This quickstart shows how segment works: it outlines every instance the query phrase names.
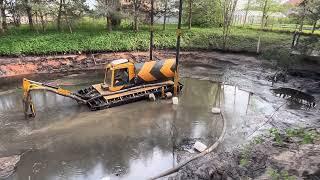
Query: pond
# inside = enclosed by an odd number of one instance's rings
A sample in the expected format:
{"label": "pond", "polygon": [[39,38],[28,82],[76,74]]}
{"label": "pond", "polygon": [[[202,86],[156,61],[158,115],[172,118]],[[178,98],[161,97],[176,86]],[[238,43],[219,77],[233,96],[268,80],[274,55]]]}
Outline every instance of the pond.
{"label": "pond", "polygon": [[[212,107],[221,107],[227,120],[228,136],[233,137],[223,145],[227,147],[236,144],[240,144],[245,141],[247,134],[240,128],[248,125],[246,119],[256,114],[268,114],[274,110],[270,105],[257,96],[233,86],[207,80],[202,80],[191,78],[181,78],[184,86],[179,98],[179,105],[172,105],[172,100],[142,101],[113,108],[92,112],[85,106],[79,105],[73,100],[47,92],[33,92],[33,99],[38,115],[33,119],[25,119],[22,108],[22,91],[15,84],[1,88],[0,95],[0,156],[25,153],[19,164],[15,173],[10,179],[37,179],[41,180],[66,179],[144,179],[155,175],[176,165],[178,151],[187,151],[192,152],[192,145],[196,140],[208,145],[214,143],[220,135],[223,127],[222,116],[211,113]],[[76,90],[102,81],[104,75],[99,72],[87,72],[78,74],[36,77],[37,79],[72,90]]]}

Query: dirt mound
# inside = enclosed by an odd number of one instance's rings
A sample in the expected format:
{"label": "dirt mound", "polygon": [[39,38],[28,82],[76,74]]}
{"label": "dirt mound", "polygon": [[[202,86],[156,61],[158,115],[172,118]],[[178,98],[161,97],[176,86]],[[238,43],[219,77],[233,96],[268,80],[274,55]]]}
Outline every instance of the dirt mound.
{"label": "dirt mound", "polygon": [[227,152],[216,153],[212,153],[191,163],[180,170],[174,177],[170,177],[170,179],[212,179],[216,180],[223,179],[241,179],[246,178],[261,179],[302,178],[312,179],[313,178],[320,178],[319,174],[320,158],[320,143],[319,141],[314,144],[303,144],[287,142],[280,145],[268,137],[264,142],[247,146]]}

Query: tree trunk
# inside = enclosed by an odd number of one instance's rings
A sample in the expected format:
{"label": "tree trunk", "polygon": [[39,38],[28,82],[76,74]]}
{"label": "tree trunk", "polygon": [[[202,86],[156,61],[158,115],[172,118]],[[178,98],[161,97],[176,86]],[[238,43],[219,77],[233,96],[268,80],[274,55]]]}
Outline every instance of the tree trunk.
{"label": "tree trunk", "polygon": [[45,22],[44,17],[42,12],[40,10],[40,17],[42,29],[43,32],[45,32]]}
{"label": "tree trunk", "polygon": [[5,8],[4,7],[1,11],[2,21],[2,27],[5,31],[7,29],[7,25],[6,18]]}
{"label": "tree trunk", "polygon": [[313,24],[312,33],[313,35],[314,33],[316,28],[317,22],[317,20],[315,20]]}
{"label": "tree trunk", "polygon": [[[4,30],[2,26],[2,16],[0,16],[0,34],[5,32],[4,31]],[[3,1],[1,0],[0,1],[0,14],[2,14],[2,5]]]}
{"label": "tree trunk", "polygon": [[[0,15],[0,34],[4,33],[4,30],[2,26],[2,17]],[[1,14],[1,10],[0,8],[0,12]]]}
{"label": "tree trunk", "polygon": [[300,22],[299,32],[302,32],[303,30],[304,22],[306,15],[306,3],[304,0],[302,4],[303,8],[303,14],[301,15]]}
{"label": "tree trunk", "polygon": [[167,14],[167,10],[168,6],[167,8],[168,4],[168,0],[165,0],[165,6],[163,18],[164,18],[163,25],[163,30],[166,30],[166,22]]}
{"label": "tree trunk", "polygon": [[134,30],[136,33],[139,29],[138,24],[138,19],[137,15],[135,15],[134,20]]}
{"label": "tree trunk", "polygon": [[247,7],[246,5],[246,10],[244,19],[243,26],[246,24],[248,13],[249,12],[250,4],[251,0],[248,0]]}
{"label": "tree trunk", "polygon": [[17,1],[15,1],[10,8],[12,9],[12,16],[14,23],[15,26],[18,27],[21,25],[21,19],[20,14],[16,11],[18,11],[16,7],[17,7]]}
{"label": "tree trunk", "polygon": [[20,16],[17,9],[18,5],[17,6],[17,1],[13,1],[15,2],[10,2],[9,5],[10,13],[12,16],[12,18],[14,26],[19,27],[21,23],[20,18]]}
{"label": "tree trunk", "polygon": [[261,22],[261,29],[264,29],[265,25],[265,22],[264,21],[266,17],[266,12],[267,14],[266,10],[267,11],[268,0],[265,0],[264,3],[263,12]]}
{"label": "tree trunk", "polygon": [[39,32],[38,27],[39,29],[38,24],[39,24],[38,21],[38,11],[36,11],[35,14],[35,28],[38,34]]}
{"label": "tree trunk", "polygon": [[13,14],[12,17],[13,15],[14,24],[17,28],[18,27],[21,25],[21,19],[19,14]]}
{"label": "tree trunk", "polygon": [[303,29],[305,16],[303,16],[300,21],[299,33],[300,31],[301,33]]}
{"label": "tree trunk", "polygon": [[264,27],[268,27],[268,20],[269,16],[266,16],[265,19]]}
{"label": "tree trunk", "polygon": [[34,29],[33,24],[32,12],[32,8],[30,4],[29,6],[29,1],[27,0],[23,1],[25,2],[25,6],[28,18],[29,24],[30,29]]}
{"label": "tree trunk", "polygon": [[134,31],[138,32],[137,31],[139,30],[138,25],[138,2],[137,1],[139,0],[135,0],[134,3]]}
{"label": "tree trunk", "polygon": [[189,0],[189,8],[188,23],[188,28],[191,29],[192,25],[192,0]]}
{"label": "tree trunk", "polygon": [[7,29],[6,16],[5,9],[4,0],[0,0],[0,5],[1,19],[2,20],[1,23],[2,29],[1,27],[2,31],[3,31]]}
{"label": "tree trunk", "polygon": [[72,35],[73,31],[72,28],[71,23],[67,17],[66,20],[69,30],[69,31]]}
{"label": "tree trunk", "polygon": [[225,0],[223,10],[223,17],[224,21],[223,28],[223,50],[225,50],[227,49],[227,45],[230,32],[230,28],[233,18],[235,10],[236,5],[238,0]]}
{"label": "tree trunk", "polygon": [[112,31],[112,17],[111,16],[107,16],[107,29],[108,31]]}
{"label": "tree trunk", "polygon": [[57,20],[57,25],[58,31],[61,31],[61,18],[62,14],[63,0],[60,0],[59,4],[59,8]]}

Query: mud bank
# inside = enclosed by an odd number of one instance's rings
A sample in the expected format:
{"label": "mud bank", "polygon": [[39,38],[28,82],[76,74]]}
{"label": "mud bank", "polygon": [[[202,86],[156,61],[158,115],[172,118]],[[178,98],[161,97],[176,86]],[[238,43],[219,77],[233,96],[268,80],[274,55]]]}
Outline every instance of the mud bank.
{"label": "mud bank", "polygon": [[[106,64],[115,59],[129,59],[138,62],[149,61],[149,52],[120,52],[118,53],[109,53],[87,54],[62,55],[52,56],[32,56],[10,57],[0,57],[0,78],[13,77],[17,77],[23,75],[50,73],[58,73],[75,72],[85,70],[90,70],[103,69]],[[187,65],[199,66],[203,66],[211,68],[228,68],[228,66],[253,63],[254,64],[263,64],[268,66],[272,66],[272,61],[258,60],[256,56],[251,56],[246,54],[232,53],[227,53],[216,51],[186,51],[181,53],[181,62]],[[310,74],[310,69],[313,70],[320,64],[316,62],[310,64],[303,64],[303,66],[296,67],[291,65],[290,68],[299,70],[301,75]],[[167,58],[175,58],[175,52],[171,50],[166,51],[163,50],[154,52],[154,59],[157,60]],[[304,73],[307,69],[308,73]],[[296,73],[295,71],[291,73]]]}
{"label": "mud bank", "polygon": [[[227,128],[227,134],[224,143],[219,147],[217,151],[195,161],[190,163],[169,179],[278,179],[286,179],[286,177],[297,179],[320,179],[320,170],[319,158],[320,150],[319,141],[314,142],[314,144],[303,145],[295,142],[287,142],[279,146],[269,137],[263,138],[264,143],[252,144],[248,150],[248,141],[254,142],[254,138],[262,134],[268,134],[270,129],[274,128],[283,133],[288,129],[311,128],[316,128],[319,133],[320,111],[319,107],[320,91],[320,66],[316,64],[306,64],[302,66],[294,66],[286,67],[285,78],[276,82],[269,79],[282,70],[275,64],[258,61],[253,57],[237,57],[233,56],[227,60],[222,62],[229,62],[224,66],[220,66],[220,63],[216,61],[204,61],[204,63],[214,67],[211,72],[194,72],[193,76],[216,80],[216,76],[211,74],[215,69],[219,68],[223,69],[220,80],[226,83],[238,86],[239,88],[252,92],[266,101],[272,104],[274,109],[264,116],[269,120],[260,121],[255,117],[247,116],[245,122],[237,127],[232,126]],[[275,96],[270,92],[270,88],[285,87],[301,90],[314,96],[318,105],[314,108],[310,109],[300,105]],[[237,135],[232,131],[242,131],[247,142],[243,144],[235,141]],[[181,152],[179,159],[184,160],[192,155],[187,152]],[[241,163],[244,151],[248,151],[246,157],[246,161],[245,165]],[[208,59],[208,56],[202,54],[201,61]],[[243,117],[243,115],[234,113],[235,116]],[[233,61],[238,58],[240,61]],[[202,63],[202,67],[206,66]]]}
{"label": "mud bank", "polygon": [[[138,62],[149,61],[149,52],[123,52],[121,53],[109,53],[89,54],[50,56],[37,56],[15,57],[0,57],[0,78],[13,77],[23,75],[46,73],[52,73],[69,72],[85,70],[103,69],[106,64],[115,59],[129,59]],[[231,54],[219,52],[212,52],[190,51],[181,53],[181,61],[193,65],[205,65],[212,68],[221,67],[228,65],[234,65],[255,60],[254,57],[238,54]],[[175,51],[158,51],[154,53],[154,59],[157,60],[167,58],[175,58]],[[220,61],[216,65],[213,60]]]}
{"label": "mud bank", "polygon": [[[320,178],[320,139],[316,140],[313,144],[303,144],[299,138],[287,138],[285,142],[276,142],[273,137],[267,136],[269,137],[262,137],[241,148],[237,148],[231,151],[220,152],[216,154],[212,153],[182,168],[176,175],[169,178],[170,179],[209,179],[213,180],[228,179],[313,179],[315,180]],[[320,129],[316,130],[319,132]]]}
{"label": "mud bank", "polygon": [[[71,72],[74,71],[96,69],[103,69],[105,64],[113,60],[122,58],[131,59],[138,62],[147,60],[148,56],[146,52],[126,52],[122,53],[113,53],[91,54],[68,55],[54,56],[32,56],[12,58],[0,57],[0,78],[31,74],[44,73]],[[167,55],[164,53],[156,53],[155,58],[163,58]],[[171,57],[174,57],[173,54],[170,54]]]}

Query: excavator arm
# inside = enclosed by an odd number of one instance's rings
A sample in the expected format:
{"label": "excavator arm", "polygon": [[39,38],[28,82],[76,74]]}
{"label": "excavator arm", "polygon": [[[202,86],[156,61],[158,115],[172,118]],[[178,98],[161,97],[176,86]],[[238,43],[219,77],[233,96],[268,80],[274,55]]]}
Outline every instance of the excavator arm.
{"label": "excavator arm", "polygon": [[25,77],[23,80],[23,100],[24,112],[26,117],[35,117],[36,113],[35,112],[35,107],[33,102],[32,101],[31,92],[36,90],[41,91],[47,91],[63,96],[71,98],[75,100],[79,103],[81,103],[85,104],[86,102],[86,100],[82,99],[81,96],[78,95],[68,90],[62,89],[63,88],[53,86],[38,82],[26,79]]}

